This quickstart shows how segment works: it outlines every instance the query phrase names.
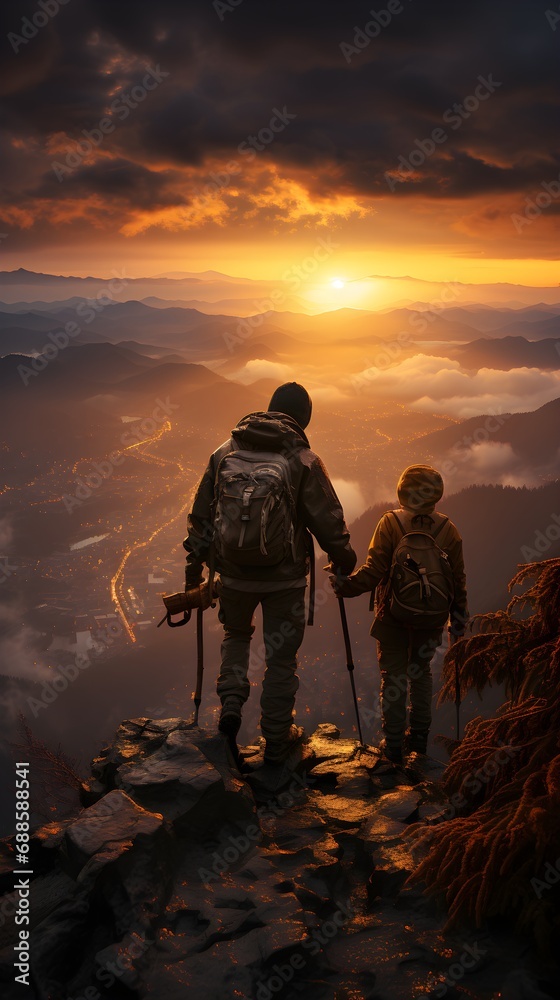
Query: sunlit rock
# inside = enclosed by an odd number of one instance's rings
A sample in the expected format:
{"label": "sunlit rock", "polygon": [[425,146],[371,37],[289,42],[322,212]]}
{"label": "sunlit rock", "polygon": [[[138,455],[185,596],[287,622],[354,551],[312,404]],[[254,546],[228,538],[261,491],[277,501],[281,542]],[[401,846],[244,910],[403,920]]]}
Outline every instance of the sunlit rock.
{"label": "sunlit rock", "polygon": [[[183,721],[138,719],[123,722],[113,740],[93,762],[92,775],[82,788],[83,810],[61,824],[47,823],[33,833],[33,853],[40,863],[31,882],[32,969],[46,999],[127,995],[140,1000],[198,1000],[292,996],[413,1000],[445,988],[450,998],[456,989],[445,982],[471,938],[443,935],[444,914],[408,878],[423,850],[421,840],[410,833],[438,820],[446,801],[437,784],[438,767],[413,757],[397,768],[382,759],[376,748],[363,748],[327,722],[294,747],[282,767],[265,767],[261,742],[242,749],[246,770],[241,774],[227,739]],[[514,942],[503,935],[490,963],[473,964],[463,993],[473,997],[497,995],[504,981],[515,998],[540,996],[534,973]],[[10,984],[17,929],[11,916],[15,841],[11,837],[0,852],[2,885],[8,891],[0,900],[0,912],[8,917],[0,928],[0,981]],[[7,987],[6,1000],[18,997]]]}
{"label": "sunlit rock", "polygon": [[67,827],[65,833],[66,847],[70,860],[81,867],[93,856],[104,850],[110,852],[112,857],[116,857],[130,846],[139,835],[152,836],[160,829],[164,818],[159,814],[150,812],[137,805],[123,790],[113,790],[88,809],[82,811],[74,822]]}

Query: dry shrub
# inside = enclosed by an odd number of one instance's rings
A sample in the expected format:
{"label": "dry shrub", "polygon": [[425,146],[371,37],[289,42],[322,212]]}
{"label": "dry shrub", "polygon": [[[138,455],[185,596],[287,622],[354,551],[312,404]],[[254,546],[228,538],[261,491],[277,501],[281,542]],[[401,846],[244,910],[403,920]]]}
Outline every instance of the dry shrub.
{"label": "dry shrub", "polygon": [[473,688],[480,692],[486,684],[503,683],[509,699],[493,719],[476,718],[466,726],[464,738],[454,751],[443,777],[444,792],[456,806],[454,817],[431,829],[416,827],[412,834],[429,844],[428,851],[410,879],[425,882],[427,894],[444,898],[449,913],[448,927],[467,922],[479,927],[486,918],[503,915],[515,918],[517,929],[534,934],[540,946],[546,949],[560,934],[560,913],[557,885],[549,888],[545,878],[560,857],[560,558],[524,566],[511,582],[509,590],[531,578],[535,582],[521,595],[513,597],[506,611],[479,617],[474,623],[475,633],[450,648],[444,666],[444,684],[440,700],[455,700],[455,667],[459,667],[462,695]]}

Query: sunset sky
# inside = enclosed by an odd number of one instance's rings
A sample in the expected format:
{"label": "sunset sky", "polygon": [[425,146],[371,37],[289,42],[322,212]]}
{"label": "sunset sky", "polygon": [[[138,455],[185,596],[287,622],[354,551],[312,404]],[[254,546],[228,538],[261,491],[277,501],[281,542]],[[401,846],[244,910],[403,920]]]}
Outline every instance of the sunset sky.
{"label": "sunset sky", "polygon": [[1,114],[0,267],[107,276],[125,264],[131,275],[212,269],[255,278],[276,278],[327,242],[318,270],[326,282],[375,274],[406,275],[430,279],[558,285],[558,223],[560,200],[558,127],[560,16],[534,0],[481,0],[455,5],[438,0],[392,0],[384,4],[346,3],[185,0],[36,0],[5,4],[2,11]]}

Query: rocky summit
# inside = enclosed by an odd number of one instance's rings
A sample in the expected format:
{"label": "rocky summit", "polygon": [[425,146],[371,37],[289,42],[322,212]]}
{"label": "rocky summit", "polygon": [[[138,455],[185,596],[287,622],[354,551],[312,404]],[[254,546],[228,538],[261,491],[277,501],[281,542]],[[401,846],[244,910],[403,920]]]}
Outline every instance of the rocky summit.
{"label": "rocky summit", "polygon": [[[418,1000],[435,997],[522,1000],[545,998],[534,955],[508,931],[493,926],[444,932],[446,915],[426,899],[421,888],[406,883],[423,849],[423,834],[450,813],[437,784],[444,765],[430,758],[411,755],[402,769],[393,766],[372,749],[343,738],[335,725],[323,724],[279,767],[264,766],[261,745],[248,746],[235,758],[225,736],[210,734],[179,719],[160,720],[136,719],[123,722],[110,745],[92,763],[91,778],[81,788],[82,808],[75,816],[37,828],[32,840],[31,929],[32,995],[42,1000],[131,998],[163,1000],[270,1000],[274,997],[344,1000]],[[3,844],[0,957],[0,978],[4,998],[23,997],[26,991],[14,983],[13,841]]]}

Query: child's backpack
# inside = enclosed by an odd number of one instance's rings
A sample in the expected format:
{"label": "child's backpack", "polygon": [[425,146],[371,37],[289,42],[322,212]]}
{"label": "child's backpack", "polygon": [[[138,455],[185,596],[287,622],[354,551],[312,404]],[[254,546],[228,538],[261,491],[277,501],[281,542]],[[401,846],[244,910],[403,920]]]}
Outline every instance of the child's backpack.
{"label": "child's backpack", "polygon": [[219,463],[215,478],[214,515],[214,539],[217,558],[243,566],[260,567],[277,565],[290,554],[294,555],[295,507],[291,484],[291,468],[288,460],[282,454],[245,450],[229,452]]}
{"label": "child's backpack", "polygon": [[448,556],[435,540],[447,522],[447,517],[443,518],[433,535],[425,531],[413,529],[407,532],[395,511],[390,511],[403,535],[394,549],[387,590],[388,608],[391,616],[401,624],[411,627],[431,629],[442,628],[447,623],[454,594],[454,580]]}

